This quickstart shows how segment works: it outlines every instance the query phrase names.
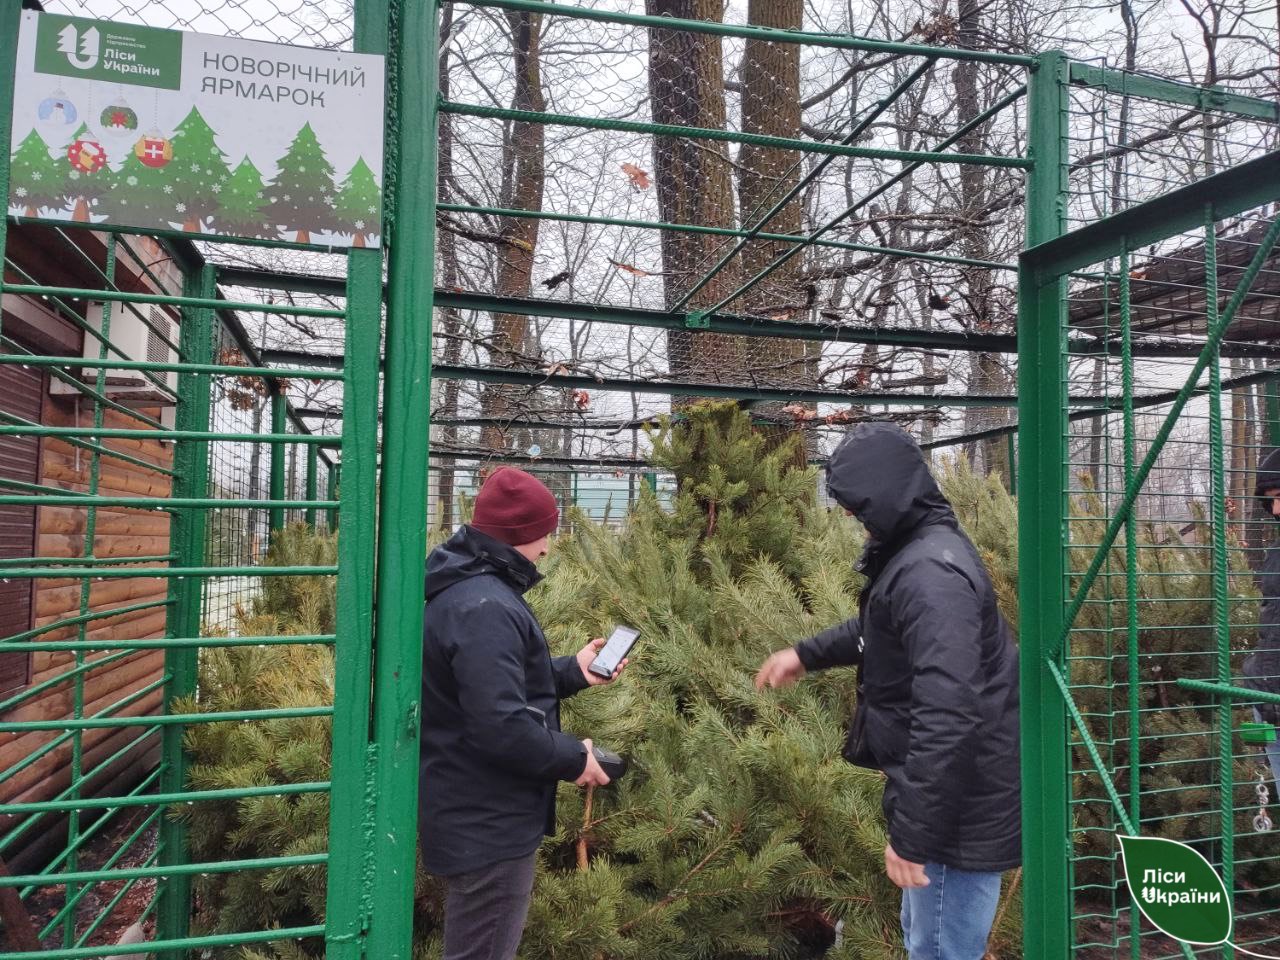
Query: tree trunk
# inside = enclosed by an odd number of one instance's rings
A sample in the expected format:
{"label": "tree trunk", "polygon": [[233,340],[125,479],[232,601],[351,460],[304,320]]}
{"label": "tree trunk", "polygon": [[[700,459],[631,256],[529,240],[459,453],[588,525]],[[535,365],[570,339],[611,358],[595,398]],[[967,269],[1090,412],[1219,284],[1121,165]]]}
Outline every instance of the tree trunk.
{"label": "tree trunk", "polygon": [[353,247],[362,248],[366,247],[365,237],[363,233],[358,232],[354,234],[353,241]]}
{"label": "tree trunk", "polygon": [[38,216],[38,209],[34,206],[27,206],[24,212],[24,216],[28,218],[34,218]]}
{"label": "tree trunk", "polygon": [[[722,47],[720,37],[659,28],[649,28],[649,79],[652,117],[656,124],[723,129],[726,123]],[[654,137],[654,169],[661,221],[733,228],[735,219],[731,170],[726,148],[721,144],[664,136]],[[742,338],[680,330],[667,333],[668,368],[676,379],[723,380],[725,372],[740,372],[745,354]],[[661,239],[667,307],[671,309],[714,263],[724,248],[724,237],[663,230]],[[716,22],[722,21],[722,5],[716,0],[646,0],[646,14]],[[710,306],[735,290],[740,273],[737,264],[732,261],[689,301],[688,309]]]}
{"label": "tree trunk", "polygon": [[79,222],[86,223],[90,222],[89,207],[88,200],[83,197],[77,197],[74,204],[73,217],[73,222]]}
{"label": "tree trunk", "polygon": [[[545,126],[539,123],[515,122],[505,151],[504,170],[510,170],[510,196],[503,198],[503,205],[512,209],[538,211],[542,209],[545,178]],[[541,14],[508,11],[506,15],[511,32],[515,72],[514,109],[540,113],[546,110],[540,71]],[[500,298],[529,296],[540,222],[535,218],[504,218],[499,232],[506,242],[499,250],[495,292]],[[494,314],[490,351],[490,364],[496,367],[529,366],[529,358],[520,355],[525,351],[528,329],[527,317],[511,314]],[[511,391],[509,385],[487,385],[481,397],[482,414],[493,418],[511,413]],[[500,428],[488,424],[481,429],[481,447],[498,451],[510,445]]]}
{"label": "tree trunk", "polygon": [[[302,244],[311,243],[310,232],[304,229],[297,230],[296,238],[296,242]],[[194,229],[198,232],[198,224]]]}
{"label": "tree trunk", "polygon": [[[189,217],[183,224],[183,232],[196,233],[202,232],[199,217]],[[299,242],[309,242],[302,239],[302,230],[299,233]]]}

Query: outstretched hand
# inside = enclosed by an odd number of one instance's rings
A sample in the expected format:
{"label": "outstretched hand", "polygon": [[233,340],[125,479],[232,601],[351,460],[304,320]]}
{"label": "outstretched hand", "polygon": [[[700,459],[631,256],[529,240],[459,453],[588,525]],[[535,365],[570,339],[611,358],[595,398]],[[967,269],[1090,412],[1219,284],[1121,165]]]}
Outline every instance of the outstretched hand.
{"label": "outstretched hand", "polygon": [[805,675],[806,670],[794,648],[787,648],[771,655],[760,668],[755,679],[756,690],[762,690],[766,687],[775,688],[792,685]]}
{"label": "outstretched hand", "polygon": [[618,678],[630,660],[625,657],[609,678],[602,677],[587,669],[607,642],[605,638],[594,638],[576,654],[576,658],[582,672],[589,685],[595,686],[610,683]]}

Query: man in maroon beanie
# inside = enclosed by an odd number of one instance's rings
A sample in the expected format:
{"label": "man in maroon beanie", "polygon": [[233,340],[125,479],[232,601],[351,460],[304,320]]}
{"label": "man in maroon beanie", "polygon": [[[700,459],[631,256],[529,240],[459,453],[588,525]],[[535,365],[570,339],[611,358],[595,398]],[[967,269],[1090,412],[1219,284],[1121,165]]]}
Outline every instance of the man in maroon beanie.
{"label": "man in maroon beanie", "polygon": [[429,555],[427,563],[419,807],[420,842],[426,869],[446,879],[444,960],[512,960],[520,942],[532,888],[537,850],[544,834],[554,834],[556,782],[571,781],[582,787],[610,782],[593,755],[591,739],[581,741],[560,731],[559,701],[589,686],[608,682],[586,670],[605,640],[596,638],[574,656],[551,658],[544,636],[523,594],[541,579],[534,563],[547,553],[549,536],[558,526],[559,510],[553,494],[533,476],[512,468],[500,468],[485,481],[475,501],[473,519]]}

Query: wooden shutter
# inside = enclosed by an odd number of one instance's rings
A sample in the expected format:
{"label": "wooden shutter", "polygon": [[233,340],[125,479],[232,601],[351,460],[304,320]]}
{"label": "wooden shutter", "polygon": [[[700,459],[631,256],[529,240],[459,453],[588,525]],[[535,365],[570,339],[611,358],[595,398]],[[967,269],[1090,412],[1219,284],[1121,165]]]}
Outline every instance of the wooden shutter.
{"label": "wooden shutter", "polygon": [[[35,423],[40,423],[44,383],[43,373],[38,369],[5,364],[0,366],[0,410]],[[35,550],[35,506],[0,505],[0,558],[32,557]],[[29,579],[12,579],[0,581],[0,640],[31,629],[34,582]],[[0,436],[0,478],[34,484],[39,482],[39,438],[23,436]],[[0,694],[20,689],[30,681],[30,653],[0,653]]]}

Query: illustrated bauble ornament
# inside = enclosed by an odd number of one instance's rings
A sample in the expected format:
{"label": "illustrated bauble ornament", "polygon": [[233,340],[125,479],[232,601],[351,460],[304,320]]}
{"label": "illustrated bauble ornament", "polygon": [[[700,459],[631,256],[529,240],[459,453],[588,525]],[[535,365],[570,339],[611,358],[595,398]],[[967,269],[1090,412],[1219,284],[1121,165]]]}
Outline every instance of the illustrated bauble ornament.
{"label": "illustrated bauble ornament", "polygon": [[138,129],[138,118],[136,112],[121,100],[117,101],[103,110],[100,116],[100,124],[106,134],[126,135]]}
{"label": "illustrated bauble ornament", "polygon": [[94,140],[87,137],[75,140],[67,150],[67,158],[73,168],[83,173],[96,173],[106,165],[107,155],[106,151],[101,144]]}
{"label": "illustrated bauble ornament", "polygon": [[47,134],[46,138],[56,143],[65,143],[79,117],[78,111],[74,105],[61,90],[57,90],[47,98],[39,103],[36,109],[38,123],[42,130]]}
{"label": "illustrated bauble ornament", "polygon": [[167,165],[173,159],[173,149],[171,141],[156,134],[150,134],[139,139],[134,147],[134,154],[142,164],[148,167],[158,169]]}

